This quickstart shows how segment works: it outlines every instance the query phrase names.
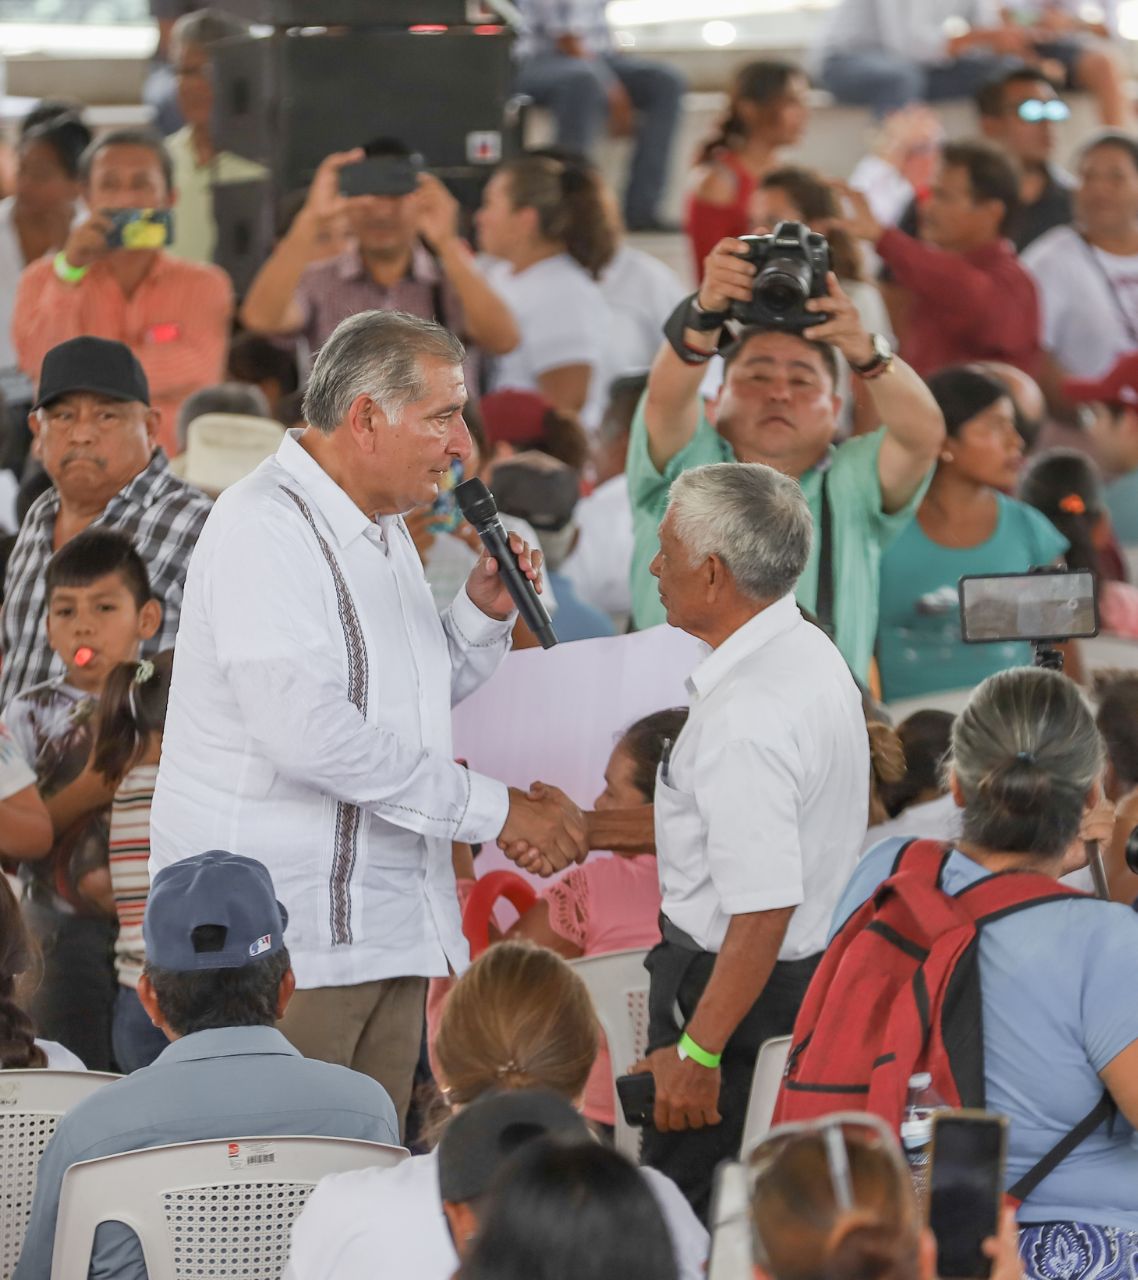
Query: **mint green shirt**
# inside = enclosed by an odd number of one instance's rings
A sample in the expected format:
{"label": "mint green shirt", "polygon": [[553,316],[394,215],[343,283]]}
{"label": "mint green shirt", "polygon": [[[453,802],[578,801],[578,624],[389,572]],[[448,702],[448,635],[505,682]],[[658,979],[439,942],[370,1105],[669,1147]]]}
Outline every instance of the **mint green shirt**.
{"label": "mint green shirt", "polygon": [[[836,645],[856,676],[866,679],[876,641],[881,558],[884,551],[912,519],[931,478],[932,468],[908,504],[897,513],[884,513],[877,459],[884,428],[832,447],[822,465],[809,470],[799,479],[817,529],[807,565],[795,592],[799,604],[813,612],[817,599],[822,477],[827,471],[832,524],[832,549],[834,580],[834,636]],[[626,467],[633,518],[634,543],[631,580],[634,625],[640,630],[666,621],[649,566],[658,549],[658,528],[663,519],[672,482],[689,467],[736,460],[729,444],[716,432],[704,413],[691,440],[659,472],[649,456],[643,398],[633,421]]]}
{"label": "mint green shirt", "polygon": [[1119,541],[1125,547],[1138,546],[1138,469],[1115,480],[1106,487],[1105,496],[1113,527]]}
{"label": "mint green shirt", "polygon": [[993,534],[980,545],[967,548],[949,548],[932,541],[915,520],[885,556],[880,609],[881,628],[877,654],[885,699],[892,701],[940,691],[972,688],[997,671],[1033,663],[1033,647],[1027,642],[965,643],[961,637],[958,584],[962,576],[1026,572],[1030,567],[1052,565],[1067,549],[1067,541],[1041,512],[1022,502],[997,494],[998,518]]}

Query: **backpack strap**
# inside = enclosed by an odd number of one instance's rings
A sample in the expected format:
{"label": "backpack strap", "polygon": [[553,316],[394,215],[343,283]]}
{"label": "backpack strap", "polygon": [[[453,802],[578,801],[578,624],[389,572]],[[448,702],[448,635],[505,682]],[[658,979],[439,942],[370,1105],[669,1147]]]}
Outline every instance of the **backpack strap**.
{"label": "backpack strap", "polygon": [[1063,898],[1085,898],[1090,896],[1080,891],[1066,887],[1051,877],[1035,872],[1005,871],[988,875],[974,882],[954,896],[979,928],[1020,910]]}
{"label": "backpack strap", "polygon": [[1021,1203],[1026,1200],[1045,1178],[1055,1170],[1061,1162],[1089,1137],[1103,1123],[1112,1119],[1118,1107],[1109,1092],[1105,1090],[1094,1107],[1021,1178],[1008,1191],[1008,1195]]}

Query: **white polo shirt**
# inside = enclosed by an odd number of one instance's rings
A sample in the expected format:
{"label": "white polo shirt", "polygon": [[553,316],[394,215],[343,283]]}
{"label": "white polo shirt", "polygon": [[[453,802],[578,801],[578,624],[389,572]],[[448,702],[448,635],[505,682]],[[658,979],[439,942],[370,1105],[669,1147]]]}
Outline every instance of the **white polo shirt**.
{"label": "white polo shirt", "polygon": [[842,657],[824,632],[803,620],[790,594],[752,618],[709,655],[690,676],[691,712],[666,764],[659,766],[655,796],[655,826],[664,915],[708,951],[719,952],[733,915],[796,906],[778,958],[797,960],[823,951],[831,915],[856,862],[867,826],[869,775],[868,737],[859,692]]}
{"label": "white polo shirt", "polygon": [[276,454],[223,494],[211,511],[190,562],[176,647],[169,707],[151,817],[151,873],[179,859],[216,847],[256,858],[267,866],[289,915],[287,941],[300,988],[349,985],[396,976],[439,976],[468,964],[451,861],[451,841],[486,841],[498,835],[509,811],[506,785],[462,768],[453,759],[451,707],[493,673],[509,648],[510,622],[493,621],[472,604],[463,588],[440,619],[402,517],[368,518],[293,437],[285,436]]}

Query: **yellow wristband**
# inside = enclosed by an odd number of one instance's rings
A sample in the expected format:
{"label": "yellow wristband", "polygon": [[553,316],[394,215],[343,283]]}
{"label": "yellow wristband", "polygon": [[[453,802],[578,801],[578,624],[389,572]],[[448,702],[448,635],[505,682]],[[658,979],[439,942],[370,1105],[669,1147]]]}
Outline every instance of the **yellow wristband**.
{"label": "yellow wristband", "polygon": [[73,284],[83,279],[87,273],[89,268],[85,266],[75,267],[68,262],[65,251],[60,250],[52,261],[55,274],[61,281]]}

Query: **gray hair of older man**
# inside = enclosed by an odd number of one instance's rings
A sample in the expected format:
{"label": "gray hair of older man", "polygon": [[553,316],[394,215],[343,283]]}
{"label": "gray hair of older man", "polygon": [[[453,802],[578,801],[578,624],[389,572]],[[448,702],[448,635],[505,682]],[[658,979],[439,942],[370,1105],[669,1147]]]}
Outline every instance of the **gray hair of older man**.
{"label": "gray hair of older man", "polygon": [[715,554],[728,567],[740,592],[750,598],[763,601],[778,599],[791,592],[806,566],[811,547],[813,520],[804,495],[798,482],[763,464],[721,463],[697,467],[683,473],[672,485],[668,510],[676,533],[696,564]]}
{"label": "gray hair of older man", "polygon": [[324,434],[330,434],[344,421],[355,398],[365,394],[377,402],[390,422],[398,424],[406,407],[426,394],[427,386],[422,360],[434,358],[459,366],[466,355],[462,343],[442,326],[402,312],[373,310],[357,314],[340,323],[317,354],[303,402],[305,421]]}
{"label": "gray hair of older man", "polygon": [[966,839],[988,850],[1057,857],[1067,849],[1079,831],[1086,798],[1103,766],[1103,745],[1095,722],[1077,686],[1061,673],[1035,668],[1014,668],[989,677],[974,692],[953,726],[951,755],[945,767],[955,773],[964,797],[963,828]]}
{"label": "gray hair of older man", "polygon": [[224,40],[247,35],[250,28],[245,21],[219,8],[205,7],[182,15],[173,25],[171,33],[171,49],[179,54],[187,45],[207,50]]}

